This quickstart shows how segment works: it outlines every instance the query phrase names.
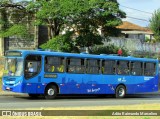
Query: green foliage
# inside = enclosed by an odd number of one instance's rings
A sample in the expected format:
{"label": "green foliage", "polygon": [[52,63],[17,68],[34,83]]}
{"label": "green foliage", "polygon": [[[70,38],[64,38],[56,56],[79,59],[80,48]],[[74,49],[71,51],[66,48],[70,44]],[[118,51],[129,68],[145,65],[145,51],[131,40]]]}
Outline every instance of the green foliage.
{"label": "green foliage", "polygon": [[31,22],[33,15],[32,13],[27,12],[25,8],[28,3],[23,1],[23,2],[14,3],[12,0],[3,0],[1,1],[0,2],[0,14],[1,12],[0,24],[1,26],[0,37],[14,37],[12,36],[19,38],[23,38],[27,40],[29,39],[33,39],[33,35],[29,32],[32,26],[32,28],[34,28]]}
{"label": "green foliage", "polygon": [[151,38],[145,37],[145,42],[150,43],[151,40],[149,39]]}
{"label": "green foliage", "polygon": [[145,42],[154,44],[154,42],[155,44],[157,40],[155,39],[151,39],[147,37],[145,37]]}
{"label": "green foliage", "polygon": [[160,57],[158,53],[146,52],[134,52],[133,56],[135,57],[144,58],[149,58],[158,59],[156,58],[160,59]]}
{"label": "green foliage", "polygon": [[40,47],[43,49],[48,49],[57,51],[68,52],[79,52],[78,48],[74,46],[74,42],[71,37],[72,37],[72,32],[67,32],[66,34],[57,36],[53,38],[46,43],[42,44]]}
{"label": "green foliage", "polygon": [[[43,0],[39,0],[41,1],[31,2],[27,9],[30,11],[34,11],[36,14],[37,22],[35,22],[39,25],[46,25],[48,28],[48,38],[50,39],[54,39],[54,37],[59,35],[61,31],[73,31],[73,35],[77,38],[75,40],[75,44],[78,48],[78,46],[83,47],[87,47],[94,46],[95,44],[99,45],[102,44],[102,40],[105,40],[104,36],[105,37],[107,37],[111,35],[118,35],[118,31],[115,26],[122,24],[121,18],[125,18],[125,13],[123,12],[119,9],[119,5],[116,0],[82,0],[47,0],[49,1]],[[103,38],[101,34],[100,36],[98,30],[99,30],[103,33]]]}
{"label": "green foliage", "polygon": [[[120,18],[124,18],[125,17],[125,13],[120,10],[119,9],[119,4],[114,0],[107,0],[109,1],[104,0],[98,1],[100,0],[91,0],[89,1],[88,2],[88,6],[89,5],[85,11],[79,13],[75,15],[72,22],[71,20],[71,24],[70,27],[73,28],[74,26],[74,30],[79,34],[77,38],[76,43],[80,45],[78,46],[83,46],[87,47],[94,46],[95,44],[99,45],[102,44],[102,41],[107,39],[104,39],[109,36],[114,36],[118,35],[118,31],[116,28],[116,26],[121,24],[122,22]],[[102,34],[103,35],[99,35],[99,31],[97,30],[100,30]]]}
{"label": "green foliage", "polygon": [[3,32],[0,33],[1,38],[2,37],[6,37],[13,36],[25,38],[27,39],[28,37],[28,39],[32,37],[28,32],[28,30],[25,25],[13,25],[13,26],[7,29]]}
{"label": "green foliage", "polygon": [[75,40],[77,46],[84,47],[94,46],[95,44],[100,45],[104,44],[102,42],[102,37],[100,35],[92,33],[93,32],[87,32],[83,34],[82,33],[76,38],[76,42]]}
{"label": "green foliage", "polygon": [[94,0],[97,2],[95,5],[96,8],[98,2],[98,9],[97,7],[98,12],[98,14],[96,10],[96,23],[98,20],[99,25],[102,27],[102,31],[105,37],[106,36],[117,36],[119,32],[119,30],[115,28],[116,26],[121,24],[122,23],[121,18],[125,18],[125,13],[119,9],[119,3],[118,5],[117,0],[108,0],[106,3],[106,0],[100,0],[102,1],[96,0]]}
{"label": "green foliage", "polygon": [[67,20],[71,20],[73,19],[69,19],[69,15],[74,13],[75,15],[76,13],[75,8],[77,7],[75,3],[77,2],[73,0],[47,0],[49,1],[43,0],[39,0],[41,1],[31,2],[30,3],[28,7],[28,10],[36,13],[36,24],[39,25],[46,25],[48,28],[48,38],[51,39],[56,36],[59,35],[60,31],[64,30],[64,29],[66,26],[66,22]]}
{"label": "green foliage", "polygon": [[160,9],[159,9],[157,10],[156,10],[152,16],[152,18],[150,20],[150,26],[149,24],[150,28],[154,34],[154,39],[155,37],[156,41],[160,42]]}
{"label": "green foliage", "polygon": [[[90,53],[95,54],[117,54],[117,53],[119,49],[120,48],[112,44],[110,44],[106,46],[95,46],[92,48],[92,52]],[[128,50],[124,48],[121,48],[123,53],[121,54],[124,56],[128,56]]]}
{"label": "green foliage", "polygon": [[11,0],[1,0],[0,3],[1,4],[6,4],[11,2]]}

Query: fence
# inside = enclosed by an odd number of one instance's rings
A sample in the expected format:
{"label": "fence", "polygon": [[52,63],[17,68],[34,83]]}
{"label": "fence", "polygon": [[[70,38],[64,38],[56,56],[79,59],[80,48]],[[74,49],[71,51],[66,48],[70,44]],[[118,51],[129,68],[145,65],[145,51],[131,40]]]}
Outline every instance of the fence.
{"label": "fence", "polygon": [[153,43],[155,44],[148,43],[142,40],[138,39],[122,38],[114,37],[110,37],[111,41],[107,42],[104,42],[104,45],[111,44],[113,44],[119,47],[125,47],[130,51],[134,51],[147,52],[156,53],[160,53],[160,43]]}

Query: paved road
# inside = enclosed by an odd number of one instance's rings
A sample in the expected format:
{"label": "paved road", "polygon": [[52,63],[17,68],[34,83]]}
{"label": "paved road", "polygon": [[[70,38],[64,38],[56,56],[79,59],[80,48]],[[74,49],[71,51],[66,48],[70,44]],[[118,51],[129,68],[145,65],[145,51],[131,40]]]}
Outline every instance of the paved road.
{"label": "paved road", "polygon": [[52,100],[46,100],[42,98],[36,99],[32,99],[30,98],[26,95],[17,95],[15,96],[0,96],[0,109],[7,109],[26,108],[39,108],[44,107],[42,108],[51,107],[72,107],[91,106],[98,106],[117,105],[126,105],[143,104],[155,103],[159,103],[160,105],[160,95],[128,95],[126,98],[120,99],[113,98],[112,96],[101,97],[95,96],[58,96],[56,99]]}

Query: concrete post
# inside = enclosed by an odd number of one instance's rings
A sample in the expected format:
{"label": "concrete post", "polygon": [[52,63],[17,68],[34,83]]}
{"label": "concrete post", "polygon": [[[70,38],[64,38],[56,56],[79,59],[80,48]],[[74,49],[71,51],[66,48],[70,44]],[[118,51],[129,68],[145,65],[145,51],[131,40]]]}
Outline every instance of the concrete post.
{"label": "concrete post", "polygon": [[[3,56],[4,54],[4,38],[1,38],[0,36],[0,56]],[[2,19],[2,15],[0,11],[0,19]],[[2,25],[0,23],[0,31],[2,29]]]}

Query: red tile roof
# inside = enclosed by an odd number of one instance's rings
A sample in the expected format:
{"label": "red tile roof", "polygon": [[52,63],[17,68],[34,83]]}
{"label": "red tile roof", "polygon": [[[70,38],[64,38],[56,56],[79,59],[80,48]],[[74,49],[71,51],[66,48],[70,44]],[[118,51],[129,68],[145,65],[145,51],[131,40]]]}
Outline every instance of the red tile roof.
{"label": "red tile roof", "polygon": [[135,24],[131,23],[127,21],[123,21],[123,24],[122,24],[116,27],[122,30],[128,31],[126,30],[131,31],[143,31],[152,33],[152,31],[148,28],[142,27]]}

